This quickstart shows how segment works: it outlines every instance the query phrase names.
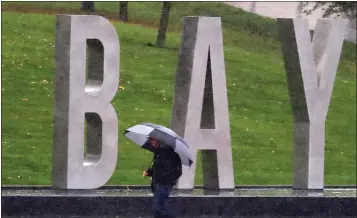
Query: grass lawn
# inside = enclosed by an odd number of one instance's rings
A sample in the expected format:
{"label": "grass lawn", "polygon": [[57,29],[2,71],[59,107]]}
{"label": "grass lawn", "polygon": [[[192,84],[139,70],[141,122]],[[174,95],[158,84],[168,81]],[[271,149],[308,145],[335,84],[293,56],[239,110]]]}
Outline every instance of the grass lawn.
{"label": "grass lawn", "polygon": [[[129,2],[130,23],[138,23],[142,25],[126,24],[117,22],[113,23],[119,35],[121,47],[121,84],[125,90],[119,90],[113,102],[119,117],[119,153],[117,169],[108,184],[148,184],[149,180],[142,178],[141,173],[148,165],[152,156],[129,141],[122,134],[126,128],[137,123],[149,121],[169,126],[171,112],[174,82],[180,41],[179,31],[182,15],[194,15],[221,16],[224,29],[224,41],[233,153],[236,184],[292,184],[292,131],[293,123],[280,45],[276,37],[275,22],[217,3],[175,3],[172,13],[167,47],[173,49],[161,49],[147,46],[147,42],[154,42],[157,32],[156,27],[160,12],[161,4],[153,2]],[[16,3],[4,3],[2,17],[2,174],[2,184],[34,184],[49,185],[51,181],[52,130],[53,110],[54,50],[55,16],[41,14],[6,12],[6,8]],[[356,74],[355,47],[345,42],[344,50],[337,75],[326,124],[326,141],[325,184],[356,184]],[[81,4],[72,2],[38,3],[28,2],[29,6],[47,10],[55,8],[79,8]],[[99,10],[111,12],[118,9],[117,2],[103,2],[97,4]],[[245,28],[249,22],[258,24],[256,30]],[[202,173],[197,173],[196,184],[202,184]],[[190,14],[181,12],[185,7]],[[198,161],[198,172],[202,169]]]}

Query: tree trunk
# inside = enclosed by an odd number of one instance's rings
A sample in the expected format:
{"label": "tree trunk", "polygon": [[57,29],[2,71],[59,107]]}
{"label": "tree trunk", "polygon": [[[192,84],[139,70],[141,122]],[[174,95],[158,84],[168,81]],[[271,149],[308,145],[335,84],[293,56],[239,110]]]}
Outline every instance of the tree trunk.
{"label": "tree trunk", "polygon": [[124,2],[120,2],[120,6],[119,19],[122,21],[128,21],[128,2],[126,1],[122,1]]}
{"label": "tree trunk", "polygon": [[157,47],[162,47],[165,45],[166,39],[166,34],[168,27],[169,20],[169,16],[171,4],[171,2],[165,1],[163,4],[162,11],[160,19],[160,25],[158,31],[157,39],[156,44]]}
{"label": "tree trunk", "polygon": [[87,11],[93,12],[94,10],[94,1],[82,1],[82,5],[81,9]]}
{"label": "tree trunk", "polygon": [[250,5],[249,12],[255,13],[256,11],[256,2],[251,2]]}

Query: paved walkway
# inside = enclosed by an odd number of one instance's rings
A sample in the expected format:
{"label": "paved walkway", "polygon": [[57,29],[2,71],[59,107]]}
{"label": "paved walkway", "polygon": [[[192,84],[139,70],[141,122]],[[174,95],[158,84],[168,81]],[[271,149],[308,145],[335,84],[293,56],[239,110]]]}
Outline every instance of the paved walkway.
{"label": "paved walkway", "polygon": [[[44,217],[38,216],[23,216],[19,217],[15,216],[2,216],[0,217],[7,218],[153,218],[153,216],[134,216],[136,217],[122,216],[82,216],[48,216]],[[273,218],[281,218],[281,216],[228,216],[196,216],[193,218],[268,218],[266,217]],[[285,218],[312,218],[312,216],[283,216]],[[351,218],[352,217],[344,216],[338,216],[338,218]],[[324,218],[327,216],[313,216],[315,218]],[[178,218],[192,218],[194,217],[189,217],[185,216],[187,217],[175,217]],[[337,218],[335,215],[334,218]]]}
{"label": "paved walkway", "polygon": [[[274,18],[272,19],[281,18],[291,18],[300,17],[308,19],[309,27],[310,29],[314,29],[316,25],[317,20],[322,17],[323,11],[324,10],[318,9],[310,15],[300,14],[297,9],[300,2],[255,2],[255,4],[252,2],[225,2],[225,3],[242,9],[248,11],[254,11],[254,13],[267,17]],[[356,30],[351,26],[354,25],[350,23],[346,32],[346,40],[356,42]]]}

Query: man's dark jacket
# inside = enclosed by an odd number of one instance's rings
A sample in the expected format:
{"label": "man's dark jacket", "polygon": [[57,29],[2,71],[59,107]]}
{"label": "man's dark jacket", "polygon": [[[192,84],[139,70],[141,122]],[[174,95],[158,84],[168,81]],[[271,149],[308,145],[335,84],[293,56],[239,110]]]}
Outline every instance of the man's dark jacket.
{"label": "man's dark jacket", "polygon": [[156,184],[174,186],[179,178],[182,174],[182,165],[181,160],[178,154],[174,152],[173,148],[159,148],[154,153],[153,163],[152,167],[147,170],[148,176],[152,177],[151,187],[153,192]]}

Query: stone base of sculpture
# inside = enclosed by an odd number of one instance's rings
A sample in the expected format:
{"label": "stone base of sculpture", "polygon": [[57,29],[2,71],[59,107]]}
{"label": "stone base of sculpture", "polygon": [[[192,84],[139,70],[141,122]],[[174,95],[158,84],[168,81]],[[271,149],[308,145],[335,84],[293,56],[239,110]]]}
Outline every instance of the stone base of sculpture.
{"label": "stone base of sculpture", "polygon": [[[324,191],[317,192],[292,190],[291,186],[239,186],[232,192],[222,192],[218,195],[204,195],[201,187],[196,187],[192,193],[181,193],[174,191],[169,202],[170,206],[177,217],[208,217],[212,218],[219,217],[233,217],[268,216],[309,216],[314,217],[335,216],[354,216],[357,212],[356,187],[325,187]],[[49,187],[28,187],[18,186],[16,187],[2,187],[2,217],[25,217],[29,216],[44,217],[150,217],[151,213],[152,197],[148,186],[132,186],[128,187],[108,186],[93,190],[56,190]]]}

